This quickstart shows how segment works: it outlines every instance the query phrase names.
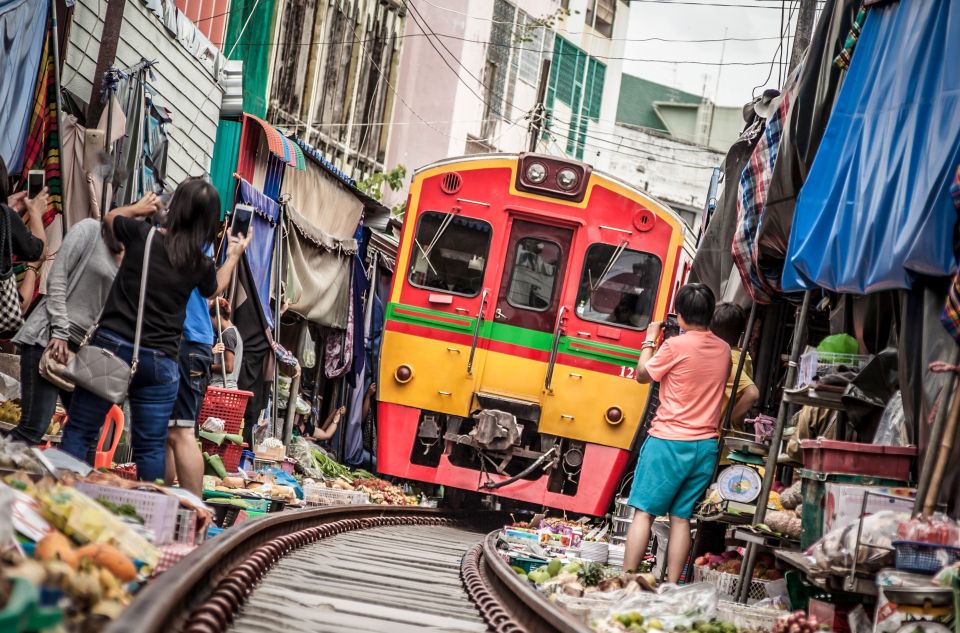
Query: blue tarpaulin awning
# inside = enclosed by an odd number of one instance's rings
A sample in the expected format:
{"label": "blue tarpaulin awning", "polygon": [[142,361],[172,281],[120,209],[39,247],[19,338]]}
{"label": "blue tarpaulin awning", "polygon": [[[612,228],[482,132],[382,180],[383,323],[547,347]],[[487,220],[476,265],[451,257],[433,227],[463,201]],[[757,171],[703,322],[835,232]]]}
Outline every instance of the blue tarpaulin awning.
{"label": "blue tarpaulin awning", "polygon": [[960,155],[960,1],[928,0],[894,3],[871,8],[811,171],[800,193],[791,231],[782,285],[786,291],[821,287],[840,292],[862,294],[879,290],[910,287],[913,274],[948,276],[954,267],[952,235],[957,216],[947,192]]}

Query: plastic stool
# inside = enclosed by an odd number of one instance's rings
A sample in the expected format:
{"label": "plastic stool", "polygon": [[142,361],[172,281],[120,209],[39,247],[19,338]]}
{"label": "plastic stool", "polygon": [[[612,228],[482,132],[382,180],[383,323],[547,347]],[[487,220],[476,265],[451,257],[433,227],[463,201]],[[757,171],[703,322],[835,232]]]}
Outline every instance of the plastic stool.
{"label": "plastic stool", "polygon": [[[96,450],[94,462],[94,468],[109,468],[112,466],[113,458],[122,436],[124,428],[125,419],[122,409],[115,404],[107,413]],[[110,445],[108,449],[104,451],[104,445],[110,437]]]}

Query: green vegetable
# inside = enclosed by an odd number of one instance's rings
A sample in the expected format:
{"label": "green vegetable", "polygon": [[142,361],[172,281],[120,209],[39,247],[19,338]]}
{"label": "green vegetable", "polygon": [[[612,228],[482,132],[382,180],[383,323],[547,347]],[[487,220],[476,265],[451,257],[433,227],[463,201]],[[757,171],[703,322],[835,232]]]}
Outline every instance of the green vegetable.
{"label": "green vegetable", "polygon": [[218,477],[222,479],[228,476],[227,471],[219,455],[214,455],[212,456],[205,452],[203,455],[206,466]]}
{"label": "green vegetable", "polygon": [[512,566],[513,571],[518,574],[522,575],[526,574],[526,571],[522,568],[518,566]]}
{"label": "green vegetable", "polygon": [[836,334],[824,338],[817,347],[818,355],[818,360],[829,362],[833,362],[832,357],[835,354],[848,355],[856,355],[860,352],[859,344],[854,338],[846,334]]}

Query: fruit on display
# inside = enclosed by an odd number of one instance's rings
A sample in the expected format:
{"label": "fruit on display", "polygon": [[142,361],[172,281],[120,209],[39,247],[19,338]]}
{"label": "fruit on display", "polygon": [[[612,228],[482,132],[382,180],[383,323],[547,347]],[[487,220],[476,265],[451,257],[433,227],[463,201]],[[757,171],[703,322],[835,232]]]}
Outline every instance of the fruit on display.
{"label": "fruit on display", "polygon": [[[612,620],[619,630],[641,633],[647,633],[667,630],[662,622],[656,618],[645,618],[643,614],[636,611],[629,611],[614,615]],[[689,626],[677,626],[672,629],[675,633],[738,633],[739,630],[737,626],[729,622],[714,619],[710,621],[695,621]]]}
{"label": "fruit on display", "polygon": [[797,611],[779,619],[774,626],[773,633],[813,633],[824,629],[815,616],[809,616],[803,611]]}
{"label": "fruit on display", "polygon": [[[742,558],[740,554],[732,549],[720,554],[708,554],[695,558],[694,566],[731,574],[739,574],[742,564]],[[772,581],[781,579],[783,577],[781,572],[775,568],[775,560],[769,553],[760,553],[757,558],[752,577],[756,580]]]}
{"label": "fruit on display", "polygon": [[21,406],[19,400],[7,400],[0,403],[0,421],[12,424],[19,424],[21,417]]}

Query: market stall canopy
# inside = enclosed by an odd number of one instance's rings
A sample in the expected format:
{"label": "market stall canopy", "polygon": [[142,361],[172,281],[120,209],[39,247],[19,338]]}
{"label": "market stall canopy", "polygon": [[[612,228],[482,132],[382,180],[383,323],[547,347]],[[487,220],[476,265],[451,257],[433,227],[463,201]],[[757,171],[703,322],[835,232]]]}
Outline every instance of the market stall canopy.
{"label": "market stall canopy", "polygon": [[253,115],[245,114],[244,117],[255,122],[261,126],[265,138],[270,152],[289,166],[299,170],[304,170],[305,164],[303,153],[298,145],[286,137],[278,130],[265,121]]}
{"label": "market stall canopy", "polygon": [[954,268],[952,236],[956,215],[947,192],[951,175],[960,161],[960,76],[953,63],[960,58],[960,9],[951,0],[931,0],[927,2],[903,2],[871,8],[847,76],[842,87],[809,176],[800,193],[791,232],[782,284],[784,291],[821,287],[836,291],[861,294],[885,289],[910,288],[914,274],[945,276]]}
{"label": "market stall canopy", "polygon": [[240,178],[237,190],[237,202],[252,206],[255,210],[252,224],[254,232],[253,241],[245,255],[267,325],[273,327],[273,311],[270,304],[271,276],[274,251],[274,231],[280,217],[280,209],[278,204],[253,187],[250,183]]}
{"label": "market stall canopy", "polygon": [[303,171],[286,170],[280,194],[287,197],[288,243],[292,279],[288,281],[290,310],[319,325],[341,329],[347,328],[350,300],[350,264],[357,250],[355,236],[364,208],[364,203],[356,194],[352,182],[339,172],[318,159],[312,154]]}

